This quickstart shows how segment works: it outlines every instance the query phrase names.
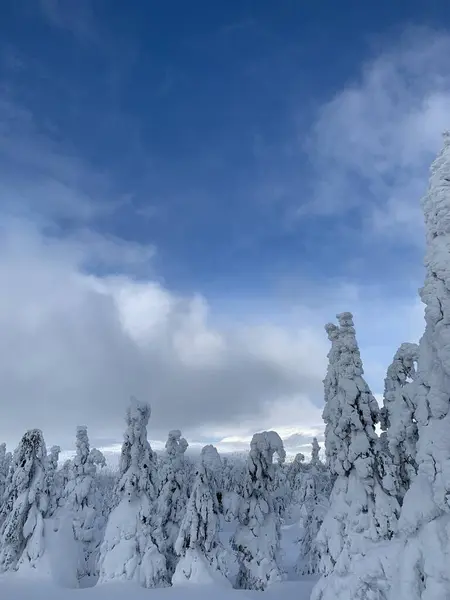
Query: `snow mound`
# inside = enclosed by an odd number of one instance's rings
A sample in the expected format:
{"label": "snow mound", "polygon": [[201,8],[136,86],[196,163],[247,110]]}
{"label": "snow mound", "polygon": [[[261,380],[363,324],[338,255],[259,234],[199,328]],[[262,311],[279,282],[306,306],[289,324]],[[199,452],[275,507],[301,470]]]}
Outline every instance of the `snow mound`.
{"label": "snow mound", "polygon": [[188,549],[184,557],[182,557],[179,561],[172,579],[172,585],[198,584],[196,585],[210,585],[214,584],[231,588],[231,584],[226,577],[222,575],[220,571],[211,569],[211,567],[206,560],[198,551],[194,550]]}

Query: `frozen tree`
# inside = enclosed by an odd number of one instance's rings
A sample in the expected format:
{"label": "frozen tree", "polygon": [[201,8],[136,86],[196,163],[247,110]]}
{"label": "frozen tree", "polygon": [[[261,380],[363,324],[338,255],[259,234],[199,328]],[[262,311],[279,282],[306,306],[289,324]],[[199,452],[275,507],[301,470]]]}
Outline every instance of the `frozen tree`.
{"label": "frozen tree", "polygon": [[320,468],[322,464],[319,457],[320,451],[320,446],[316,437],[314,437],[312,443],[312,449],[310,465],[317,466]]}
{"label": "frozen tree", "polygon": [[29,566],[35,568],[45,552],[44,523],[44,517],[48,508],[48,497],[46,493],[46,449],[41,430],[35,429],[26,432],[14,453],[11,466],[7,480],[3,503],[0,509],[0,572],[15,570],[22,566]]}
{"label": "frozen tree", "polygon": [[288,479],[291,491],[295,489],[300,485],[301,476],[305,469],[305,457],[303,453],[297,453],[292,462],[290,463],[288,471]]}
{"label": "frozen tree", "polygon": [[171,430],[168,435],[168,439],[165,446],[166,454],[161,469],[160,486],[156,509],[157,528],[155,533],[159,550],[166,557],[169,576],[172,577],[178,561],[175,545],[179,532],[180,525],[184,516],[188,499],[188,491],[184,459],[184,454],[188,446],[187,442],[182,436],[180,430]]}
{"label": "frozen tree", "polygon": [[6,451],[6,444],[4,442],[0,446],[0,508],[1,506],[3,497],[5,492],[7,480],[12,459],[11,453]]}
{"label": "frozen tree", "polygon": [[194,577],[197,582],[200,575],[203,580],[215,581],[221,575],[226,578],[228,574],[225,550],[220,541],[219,535],[220,523],[220,509],[217,492],[217,476],[220,458],[214,446],[207,446],[203,448],[200,463],[198,464],[193,487],[175,544],[175,551],[181,558],[177,565],[172,582],[186,581]]}
{"label": "frozen tree", "polygon": [[61,480],[57,475],[59,456],[61,450],[59,446],[55,445],[51,447],[51,449],[47,456],[46,483],[46,487],[49,498],[49,504],[47,513],[47,517],[53,516],[61,500],[63,493],[63,489],[61,485]]}
{"label": "frozen tree", "polygon": [[420,341],[414,401],[418,432],[416,461],[418,466],[417,474],[404,498],[399,526],[402,533],[407,536],[406,547],[402,550],[397,585],[393,590],[392,599],[405,600],[442,600],[450,598],[450,572],[448,567],[450,560],[450,386],[450,132],[444,135],[444,147],[432,165],[428,191],[422,202],[425,218],[426,235],[425,282],[420,294],[425,307],[425,331]]}
{"label": "frozen tree", "polygon": [[288,476],[288,470],[283,462],[276,462],[274,465],[275,476],[274,477],[274,497],[278,513],[283,520],[285,516],[291,497],[291,493]]}
{"label": "frozen tree", "polygon": [[96,449],[91,450],[86,426],[78,426],[76,433],[76,453],[70,465],[69,477],[63,493],[63,508],[59,518],[71,519],[75,539],[80,545],[80,558],[78,568],[78,578],[97,575],[96,563],[101,539],[103,525],[100,512],[101,500],[99,492],[96,486],[96,466],[99,460],[105,462],[100,457],[101,453]]}
{"label": "frozen tree", "polygon": [[301,531],[300,540],[300,550],[296,568],[297,573],[301,575],[312,574],[319,572],[320,553],[316,543],[317,536],[325,516],[329,508],[329,497],[331,490],[329,473],[319,458],[320,447],[316,438],[313,438],[312,447],[312,455],[310,463],[306,465],[301,482],[298,494],[298,499],[300,508],[299,523]]}
{"label": "frozen tree", "polygon": [[224,458],[223,484],[222,506],[224,517],[227,522],[231,522],[238,517],[240,501],[243,491],[243,483],[245,462],[232,458]]}
{"label": "frozen tree", "polygon": [[236,584],[238,588],[264,590],[268,585],[282,580],[283,574],[279,559],[280,543],[280,520],[274,495],[275,466],[272,461],[275,452],[282,462],[285,458],[285,452],[282,440],[276,432],[270,431],[256,434],[252,438],[243,487],[243,495],[240,506],[238,527],[232,539],[232,547],[237,552],[239,564],[239,571]]}
{"label": "frozen tree", "polygon": [[[313,600],[338,597],[335,586],[337,578],[347,575],[352,568],[350,563],[366,553],[371,544],[381,540],[390,540],[396,531],[399,507],[396,497],[388,494],[382,486],[378,462],[378,440],[375,430],[379,412],[377,403],[363,377],[363,369],[351,313],[338,314],[339,327],[331,324],[326,326],[331,345],[327,375],[324,382],[325,394],[325,407],[323,413],[325,424],[325,443],[327,459],[332,476],[336,477],[331,496],[330,509],[325,517],[317,538],[317,550],[320,555],[320,567],[324,574],[332,573],[335,577],[322,578],[313,592]],[[367,589],[362,585],[353,599],[366,598]]]}
{"label": "frozen tree", "polygon": [[[386,487],[396,492],[401,502],[404,496],[417,472],[416,455],[416,448],[418,436],[417,425],[415,417],[414,394],[416,374],[416,366],[418,358],[418,344],[405,343],[400,346],[395,355],[392,363],[388,368],[385,380],[384,404],[380,414],[380,422],[383,433],[381,437],[382,446],[387,463],[383,470],[389,476],[384,478],[384,483]],[[391,465],[393,465],[393,477],[390,482]]]}
{"label": "frozen tree", "polygon": [[155,525],[154,520],[157,489],[156,458],[147,439],[147,427],[151,412],[149,404],[140,403],[133,398],[126,414],[127,426],[122,447],[119,468],[119,477],[116,491],[118,503],[109,516],[102,545],[100,549],[100,582],[108,582],[113,580],[134,581],[145,587],[165,586],[169,584],[165,558],[159,551],[155,543],[154,534]]}
{"label": "frozen tree", "polygon": [[106,524],[106,522],[111,512],[117,504],[116,485],[118,478],[118,471],[108,467],[104,467],[97,473],[96,478],[97,487],[99,491],[101,500],[101,513]]}

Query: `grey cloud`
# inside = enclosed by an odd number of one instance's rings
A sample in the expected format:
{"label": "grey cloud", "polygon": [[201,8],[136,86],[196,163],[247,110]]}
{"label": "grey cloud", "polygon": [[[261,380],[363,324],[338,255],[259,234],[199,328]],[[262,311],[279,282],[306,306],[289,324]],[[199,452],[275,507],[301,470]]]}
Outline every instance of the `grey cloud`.
{"label": "grey cloud", "polygon": [[[121,442],[124,410],[131,394],[150,402],[153,408],[150,430],[151,438],[165,439],[167,430],[178,427],[187,433],[219,425],[232,431],[243,418],[254,424],[255,430],[270,404],[283,397],[305,396],[320,404],[322,395],[321,377],[325,359],[325,346],[321,331],[315,340],[307,333],[265,327],[220,331],[210,327],[203,300],[175,297],[156,283],[138,284],[126,278],[110,280],[86,276],[79,270],[78,255],[65,243],[48,245],[48,241],[30,227],[17,229],[2,237],[0,243],[0,277],[4,283],[0,301],[0,364],[2,432],[14,444],[25,428],[42,427],[48,442],[71,448],[76,424],[87,424],[93,440],[105,438]],[[312,343],[317,351],[309,352]]]}

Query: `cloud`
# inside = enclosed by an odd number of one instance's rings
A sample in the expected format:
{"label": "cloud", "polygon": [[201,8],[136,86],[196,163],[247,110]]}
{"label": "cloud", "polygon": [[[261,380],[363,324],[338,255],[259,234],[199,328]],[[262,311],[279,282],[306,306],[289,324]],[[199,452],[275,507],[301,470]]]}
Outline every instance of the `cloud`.
{"label": "cloud", "polygon": [[[322,327],[337,304],[326,308],[297,305],[298,317],[279,324],[267,323],[267,312],[259,318],[253,314],[252,324],[242,325],[242,318],[224,320],[212,312],[208,301],[201,295],[184,296],[173,293],[156,280],[136,280],[126,275],[102,276],[86,273],[82,265],[86,258],[70,240],[49,240],[35,225],[12,221],[0,233],[0,279],[3,291],[0,297],[0,364],[2,429],[9,443],[15,443],[26,428],[42,427],[48,442],[71,448],[76,424],[88,424],[93,439],[107,448],[121,441],[125,408],[131,394],[151,403],[153,409],[149,436],[161,446],[169,429],[180,428],[192,443],[212,441],[222,450],[247,449],[252,434],[263,429],[275,429],[287,440],[289,452],[308,451],[303,446],[312,436],[321,434],[322,382],[325,373],[328,344]],[[394,335],[389,329],[396,319],[408,324],[409,320],[419,330],[420,317],[411,306],[393,303],[390,319],[377,323],[380,305],[355,298],[364,359],[376,375],[380,392],[385,369],[385,356],[389,359],[409,331],[398,324]],[[374,346],[374,341],[381,339],[388,349]]]}
{"label": "cloud", "polygon": [[0,90],[0,205],[2,212],[41,221],[62,221],[85,225],[98,218],[110,214],[119,208],[126,200],[115,193],[113,180],[106,174],[95,171],[72,151],[58,140],[58,131],[49,126],[45,127],[37,122],[33,113],[14,101],[14,94],[7,90]]}
{"label": "cloud", "polygon": [[401,235],[403,239],[422,245],[422,216],[418,199],[425,193],[429,166],[441,144],[440,137],[442,131],[450,126],[450,68],[446,59],[450,51],[450,38],[447,34],[421,28],[407,30],[401,39],[374,59],[365,64],[358,79],[352,82],[320,108],[307,145],[316,167],[313,201],[299,209],[299,215],[309,214],[328,215],[352,211],[361,213],[366,226],[374,233]]}
{"label": "cloud", "polygon": [[[299,410],[318,412],[321,399],[321,377],[324,369],[326,344],[323,336],[304,327],[290,330],[266,325],[220,330],[211,324],[206,300],[200,296],[184,297],[171,293],[156,281],[139,282],[128,277],[100,277],[85,273],[81,267],[84,258],[70,241],[48,239],[33,226],[9,222],[0,239],[0,277],[5,286],[0,301],[0,320],[2,332],[0,343],[0,375],[2,382],[2,428],[15,440],[26,427],[41,427],[51,442],[70,444],[75,424],[85,423],[92,427],[92,436],[121,439],[124,408],[131,393],[153,404],[152,438],[164,440],[167,429],[179,427],[192,434],[214,434],[215,429],[231,432],[238,430],[242,419],[256,429],[271,420],[279,398],[296,399]],[[278,423],[283,423],[288,405],[284,401],[279,406]]]}

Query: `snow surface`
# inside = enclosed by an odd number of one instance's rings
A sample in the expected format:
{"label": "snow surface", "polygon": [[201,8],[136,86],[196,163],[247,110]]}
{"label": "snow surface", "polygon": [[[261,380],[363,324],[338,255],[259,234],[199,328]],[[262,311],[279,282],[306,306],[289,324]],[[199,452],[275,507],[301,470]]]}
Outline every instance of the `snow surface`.
{"label": "snow surface", "polygon": [[[254,598],[261,598],[261,592],[256,591],[228,589],[217,585],[195,585],[175,586],[170,588],[146,589],[132,583],[111,583],[81,590],[65,589],[46,582],[37,582],[29,579],[16,577],[16,575],[0,577],[0,598],[7,600],[132,600],[235,600]],[[292,582],[287,582],[273,587],[264,592],[263,600],[308,600],[313,586],[316,580],[312,578],[304,581]]]}

